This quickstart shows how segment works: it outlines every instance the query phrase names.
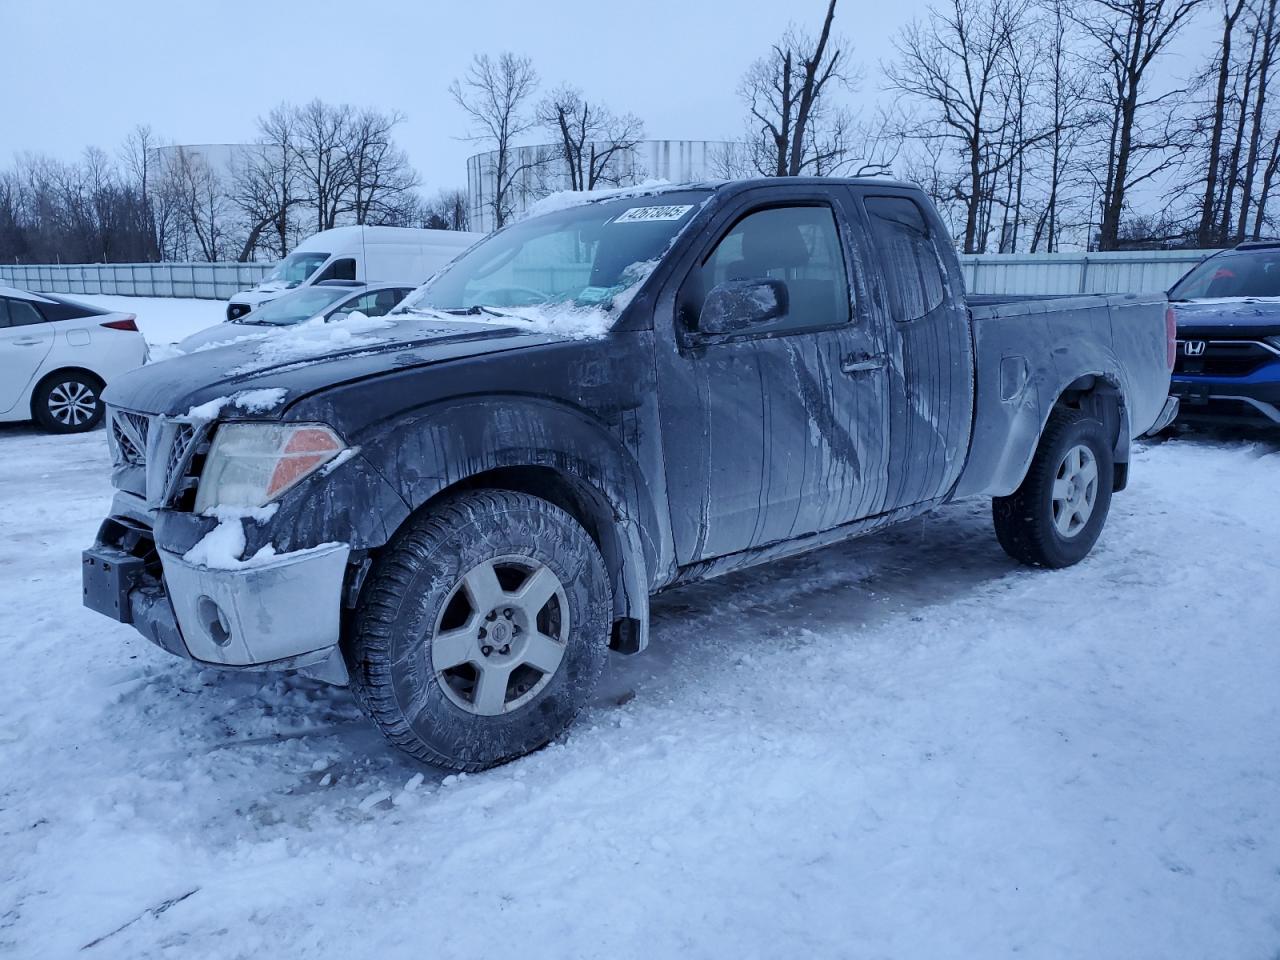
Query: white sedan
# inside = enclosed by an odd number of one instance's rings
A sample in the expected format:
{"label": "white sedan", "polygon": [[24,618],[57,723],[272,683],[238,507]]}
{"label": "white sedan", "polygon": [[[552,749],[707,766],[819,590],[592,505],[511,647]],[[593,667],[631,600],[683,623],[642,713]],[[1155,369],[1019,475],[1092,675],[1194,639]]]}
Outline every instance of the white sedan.
{"label": "white sedan", "polygon": [[100,423],[104,412],[100,397],[104,385],[118,375],[146,363],[149,350],[132,314],[108,311],[52,294],[36,294],[0,285],[0,421],[34,420],[52,433],[70,433],[90,430]]}

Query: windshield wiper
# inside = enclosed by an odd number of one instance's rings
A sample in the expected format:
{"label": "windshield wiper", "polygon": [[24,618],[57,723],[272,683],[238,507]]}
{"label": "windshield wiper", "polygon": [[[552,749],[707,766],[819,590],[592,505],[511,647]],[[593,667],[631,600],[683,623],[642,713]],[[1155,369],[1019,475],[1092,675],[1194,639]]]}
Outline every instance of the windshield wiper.
{"label": "windshield wiper", "polygon": [[485,314],[496,317],[510,319],[525,320],[518,315],[500,311],[487,305],[479,304],[473,304],[468,307],[455,311],[461,315],[478,315]]}

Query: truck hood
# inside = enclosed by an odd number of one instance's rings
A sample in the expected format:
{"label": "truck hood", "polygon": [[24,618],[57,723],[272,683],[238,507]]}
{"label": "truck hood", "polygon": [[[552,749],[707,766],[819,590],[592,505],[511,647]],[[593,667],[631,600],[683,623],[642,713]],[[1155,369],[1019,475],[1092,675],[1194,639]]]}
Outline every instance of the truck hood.
{"label": "truck hood", "polygon": [[1221,336],[1263,336],[1280,334],[1280,298],[1220,298],[1171,303],[1180,336],[1201,335],[1206,337]]}
{"label": "truck hood", "polygon": [[563,341],[564,337],[532,329],[518,321],[509,326],[497,320],[444,319],[416,316],[372,318],[355,315],[345,321],[313,321],[264,334],[261,328],[246,327],[243,337],[141,367],[113,380],[102,396],[109,405],[148,414],[196,419],[276,416],[297,399],[327,387],[370,377],[389,370],[427,366],[448,361]]}

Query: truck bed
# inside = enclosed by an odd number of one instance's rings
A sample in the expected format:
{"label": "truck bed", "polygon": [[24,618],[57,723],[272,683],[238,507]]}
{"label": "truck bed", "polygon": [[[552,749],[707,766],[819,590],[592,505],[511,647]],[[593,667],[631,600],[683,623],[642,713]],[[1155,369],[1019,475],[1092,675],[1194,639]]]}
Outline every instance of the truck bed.
{"label": "truck bed", "polygon": [[1163,293],[1112,295],[1025,296],[976,295],[966,298],[974,333],[975,371],[975,420],[969,457],[953,496],[1011,494],[1024,476],[1054,402],[1084,371],[1109,383],[1119,392],[1122,402],[1122,445],[1150,428],[1161,412],[1167,395],[1167,300]]}

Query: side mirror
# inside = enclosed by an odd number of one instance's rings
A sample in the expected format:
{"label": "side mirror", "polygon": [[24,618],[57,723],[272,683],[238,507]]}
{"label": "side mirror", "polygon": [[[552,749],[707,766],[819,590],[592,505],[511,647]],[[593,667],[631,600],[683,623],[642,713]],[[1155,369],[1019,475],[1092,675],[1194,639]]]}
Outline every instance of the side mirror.
{"label": "side mirror", "polygon": [[706,334],[728,334],[787,315],[789,308],[789,292],[785,282],[773,279],[727,281],[716,286],[709,292],[703,306],[698,326],[700,332]]}

